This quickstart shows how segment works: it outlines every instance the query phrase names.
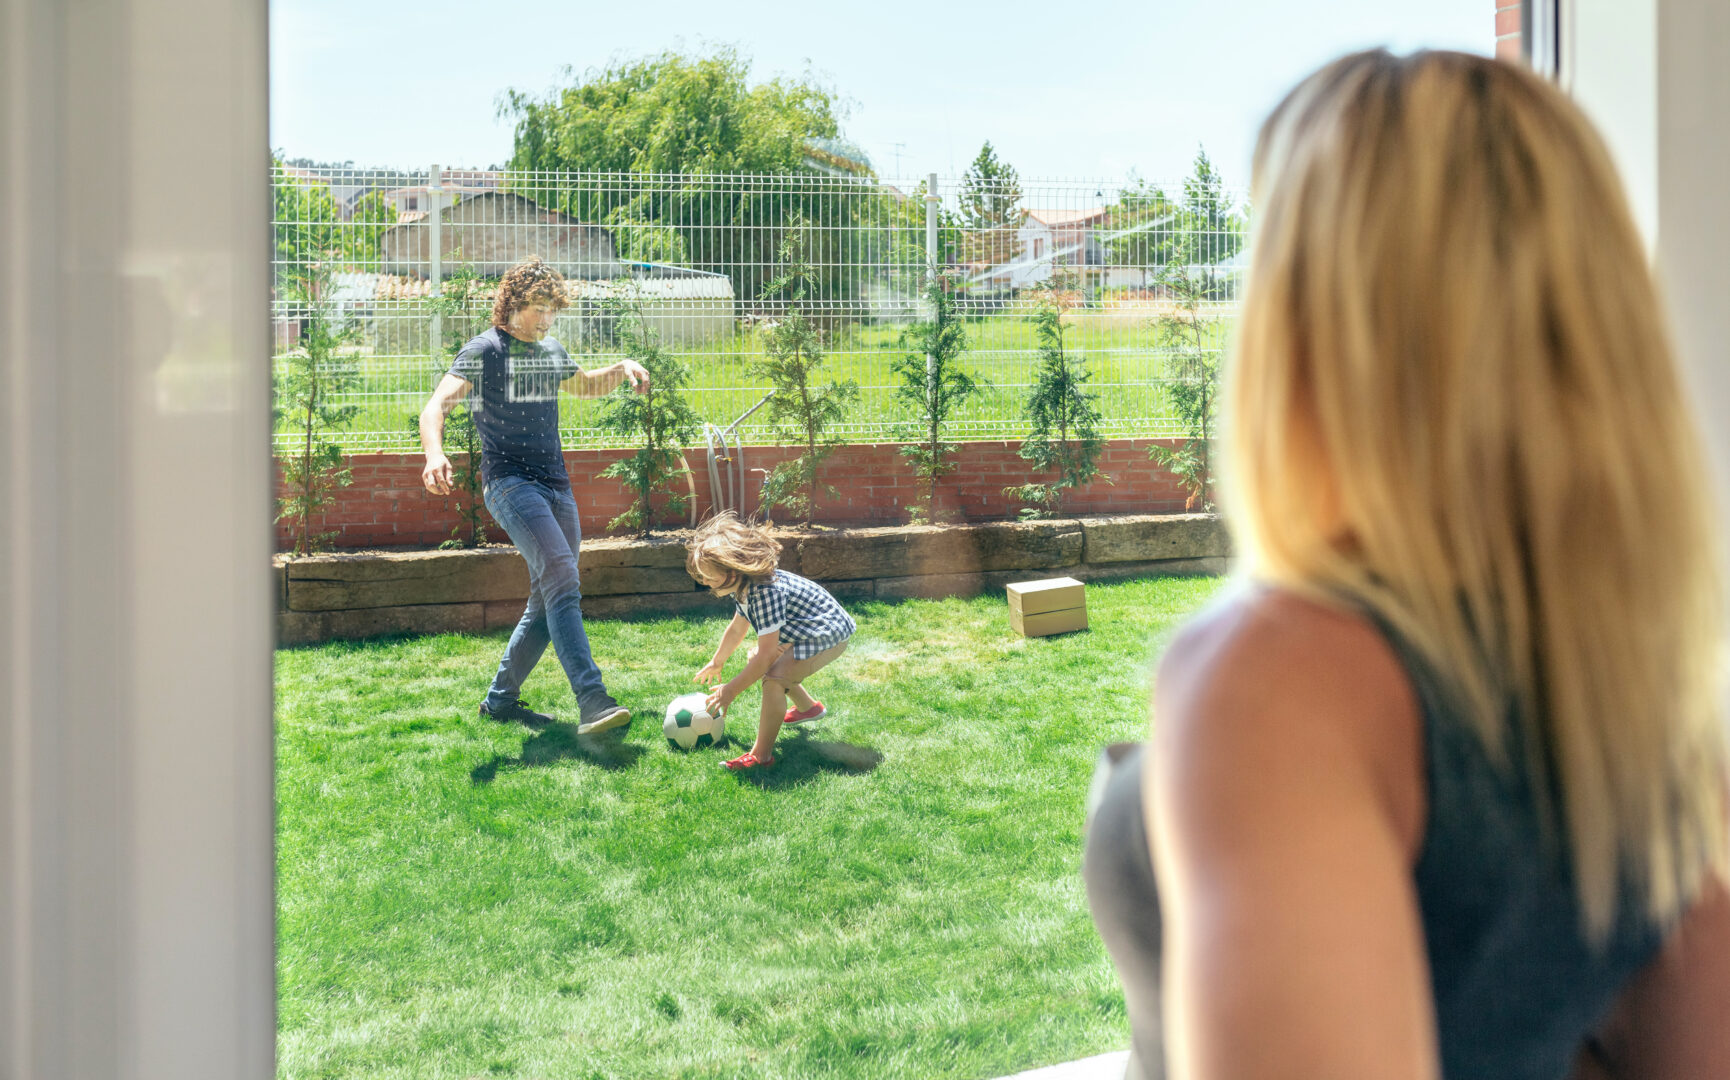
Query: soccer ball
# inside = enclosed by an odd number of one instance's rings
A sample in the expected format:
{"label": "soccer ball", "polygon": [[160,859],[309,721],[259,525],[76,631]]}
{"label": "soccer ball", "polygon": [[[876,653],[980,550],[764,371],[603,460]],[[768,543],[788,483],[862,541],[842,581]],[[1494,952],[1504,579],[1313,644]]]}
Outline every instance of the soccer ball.
{"label": "soccer ball", "polygon": [[721,719],[710,714],[706,708],[707,694],[694,692],[677,697],[667,706],[663,730],[670,746],[675,749],[687,751],[719,744],[723,734],[723,723]]}

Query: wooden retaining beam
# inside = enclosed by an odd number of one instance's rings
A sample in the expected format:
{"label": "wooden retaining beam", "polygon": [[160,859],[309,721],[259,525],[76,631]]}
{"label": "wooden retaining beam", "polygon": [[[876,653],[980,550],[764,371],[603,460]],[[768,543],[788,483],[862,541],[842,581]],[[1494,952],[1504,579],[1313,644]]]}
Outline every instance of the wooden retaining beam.
{"label": "wooden retaining beam", "polygon": [[[823,582],[840,600],[927,598],[974,595],[1059,572],[1088,582],[1163,575],[1223,574],[1230,548],[1224,526],[1213,514],[1129,515],[1045,521],[867,528],[781,533],[783,568]],[[514,548],[497,546],[474,550],[350,553],[275,559],[279,643],[286,645],[404,633],[481,632],[515,624],[530,592],[526,565]],[[699,586],[685,571],[685,534],[674,531],[646,541],[609,537],[583,541],[579,558],[584,616],[589,619],[682,613],[728,614],[733,606]]]}

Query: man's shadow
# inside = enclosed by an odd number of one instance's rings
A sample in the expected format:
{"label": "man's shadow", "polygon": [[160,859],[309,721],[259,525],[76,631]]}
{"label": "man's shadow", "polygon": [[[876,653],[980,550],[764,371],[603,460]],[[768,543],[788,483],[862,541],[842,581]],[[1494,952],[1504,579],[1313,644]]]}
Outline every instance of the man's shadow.
{"label": "man's shadow", "polygon": [[617,730],[597,735],[579,735],[575,724],[555,723],[537,732],[524,742],[519,755],[515,757],[496,755],[491,760],[478,765],[471,771],[471,782],[477,785],[490,784],[501,769],[514,769],[542,766],[561,760],[577,759],[613,772],[632,767],[644,753],[643,747],[622,741],[623,731]]}
{"label": "man's shadow", "polygon": [[843,742],[812,739],[810,728],[800,728],[778,739],[775,749],[775,761],[772,766],[752,768],[734,773],[736,780],[768,790],[781,789],[809,782],[822,772],[856,775],[868,774],[880,764],[884,756],[880,751]]}

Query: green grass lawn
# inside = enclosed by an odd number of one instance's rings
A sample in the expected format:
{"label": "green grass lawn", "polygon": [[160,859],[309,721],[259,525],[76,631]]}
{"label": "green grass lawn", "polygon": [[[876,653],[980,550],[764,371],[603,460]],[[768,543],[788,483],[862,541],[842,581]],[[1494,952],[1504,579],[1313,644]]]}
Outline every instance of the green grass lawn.
{"label": "green grass lawn", "polygon": [[[592,622],[592,644],[615,695],[640,712],[624,738],[578,739],[570,722],[537,732],[480,721],[473,715],[505,636],[441,636],[281,650],[277,657],[280,1077],[469,1078],[991,1077],[1127,1046],[1122,995],[1087,912],[1079,872],[1083,799],[1102,743],[1143,737],[1151,661],[1173,626],[1220,588],[1218,579],[1165,579],[1089,587],[1091,631],[1047,639],[1017,639],[1001,597],[853,606],[860,629],[849,652],[809,684],[833,715],[780,741],[781,761],[762,777],[736,777],[717,767],[724,751],[670,752],[660,732],[660,711],[711,653],[723,619]],[[525,688],[525,700],[572,720],[575,705],[551,652]],[[728,725],[728,757],[753,734],[758,694],[747,692]]]}

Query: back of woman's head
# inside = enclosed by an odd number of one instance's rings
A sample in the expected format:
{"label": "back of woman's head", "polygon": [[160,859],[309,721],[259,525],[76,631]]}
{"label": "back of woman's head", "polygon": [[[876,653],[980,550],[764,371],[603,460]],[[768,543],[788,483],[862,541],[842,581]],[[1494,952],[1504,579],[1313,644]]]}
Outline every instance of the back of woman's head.
{"label": "back of woman's head", "polygon": [[1626,881],[1656,917],[1672,917],[1726,855],[1723,736],[1719,725],[1720,587],[1701,456],[1643,250],[1604,146],[1574,105],[1533,73],[1464,54],[1368,52],[1340,59],[1300,84],[1265,123],[1256,151],[1251,269],[1229,386],[1228,499],[1251,573],[1301,590],[1361,595],[1373,603],[1450,679],[1492,753],[1560,795],[1552,821],[1567,840],[1589,930],[1605,932]]}

